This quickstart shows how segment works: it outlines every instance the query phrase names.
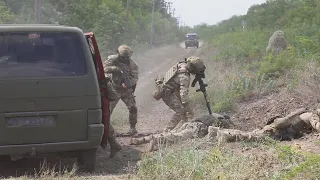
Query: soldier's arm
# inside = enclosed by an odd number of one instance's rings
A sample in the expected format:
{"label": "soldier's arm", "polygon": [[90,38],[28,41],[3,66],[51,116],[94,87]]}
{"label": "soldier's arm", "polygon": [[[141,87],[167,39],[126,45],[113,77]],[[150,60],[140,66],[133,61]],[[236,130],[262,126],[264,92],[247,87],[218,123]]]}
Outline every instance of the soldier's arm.
{"label": "soldier's arm", "polygon": [[178,75],[180,80],[180,95],[182,104],[189,105],[190,100],[189,99],[189,92],[190,80],[190,76],[186,73],[182,73]]}
{"label": "soldier's arm", "polygon": [[110,82],[112,81],[107,79],[107,89],[108,97],[110,101],[114,101],[120,98],[113,86],[112,82]]}
{"label": "soldier's arm", "polygon": [[122,70],[118,67],[114,65],[116,64],[114,63],[117,57],[118,56],[112,55],[110,57],[109,55],[107,59],[104,63],[104,71],[106,74],[119,72]]}
{"label": "soldier's arm", "polygon": [[132,60],[131,63],[131,81],[133,85],[136,85],[138,80],[138,78],[139,72],[138,74],[139,68],[136,62]]}

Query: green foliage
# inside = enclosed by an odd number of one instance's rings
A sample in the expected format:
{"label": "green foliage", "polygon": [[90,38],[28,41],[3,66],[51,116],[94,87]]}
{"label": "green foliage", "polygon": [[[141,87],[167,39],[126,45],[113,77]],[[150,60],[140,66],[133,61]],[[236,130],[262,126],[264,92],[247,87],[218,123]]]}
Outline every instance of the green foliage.
{"label": "green foliage", "polygon": [[[267,93],[277,89],[279,81],[286,82],[293,82],[286,84],[292,88],[299,83],[297,80],[303,81],[299,76],[310,62],[320,62],[320,35],[319,31],[320,25],[320,0],[301,0],[297,1],[285,0],[269,0],[265,3],[251,6],[246,15],[238,16],[234,16],[215,25],[202,24],[194,27],[193,31],[197,32],[204,39],[215,47],[218,51],[214,57],[215,63],[219,63],[224,62],[227,69],[232,63],[238,66],[237,72],[231,71],[223,81],[229,84],[222,86],[227,88],[216,90],[213,94],[215,103],[214,110],[219,111],[231,110],[235,101],[244,99],[247,97],[259,95]],[[274,31],[279,29],[283,30],[289,46],[286,50],[276,55],[272,53],[266,53],[266,49],[270,37]],[[246,26],[243,32],[242,28],[242,20],[246,20]]]}
{"label": "green foliage", "polygon": [[5,4],[5,3],[0,1],[0,23],[5,24],[5,23],[9,23],[12,21],[10,20],[14,18],[14,17],[13,13],[8,8]]}
{"label": "green foliage", "polygon": [[311,179],[319,178],[320,162],[319,155],[310,153],[304,153],[295,149],[287,145],[282,145],[271,139],[267,138],[257,142],[242,142],[248,151],[244,151],[240,148],[230,148],[218,146],[199,149],[196,150],[192,143],[181,149],[162,149],[154,154],[145,157],[140,163],[139,169],[137,174],[139,179],[226,179]]}
{"label": "green foliage", "polygon": [[[148,0],[94,0],[90,1],[86,0],[49,0],[45,1],[41,1],[41,10],[40,23],[50,24],[57,23],[64,25],[75,26],[80,28],[84,31],[91,31],[95,32],[103,55],[115,50],[119,45],[124,43],[137,48],[148,45],[150,37],[152,2]],[[156,1],[155,12],[154,41],[154,45],[168,44],[176,42],[183,38],[184,34],[176,24],[177,19],[171,16],[165,6],[164,0]],[[1,15],[0,22],[5,23],[34,23],[34,0],[9,0],[11,1],[0,0]]]}
{"label": "green foliage", "polygon": [[305,155],[305,161],[295,167],[291,169],[287,172],[283,173],[281,176],[282,179],[302,179],[300,178],[309,179],[316,179],[320,178],[320,173],[319,175],[320,167],[320,156],[316,154],[313,154],[309,153]]}

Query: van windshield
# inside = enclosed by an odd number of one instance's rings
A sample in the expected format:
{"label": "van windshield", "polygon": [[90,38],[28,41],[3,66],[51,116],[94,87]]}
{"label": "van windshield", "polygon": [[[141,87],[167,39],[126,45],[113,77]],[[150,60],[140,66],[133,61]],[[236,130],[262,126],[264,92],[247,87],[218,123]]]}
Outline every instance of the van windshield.
{"label": "van windshield", "polygon": [[186,35],[186,38],[190,40],[197,39],[199,37],[196,35]]}
{"label": "van windshield", "polygon": [[87,68],[81,40],[78,34],[69,32],[9,32],[0,33],[0,78],[15,77],[35,77],[58,76],[74,76],[85,75],[87,72]]}

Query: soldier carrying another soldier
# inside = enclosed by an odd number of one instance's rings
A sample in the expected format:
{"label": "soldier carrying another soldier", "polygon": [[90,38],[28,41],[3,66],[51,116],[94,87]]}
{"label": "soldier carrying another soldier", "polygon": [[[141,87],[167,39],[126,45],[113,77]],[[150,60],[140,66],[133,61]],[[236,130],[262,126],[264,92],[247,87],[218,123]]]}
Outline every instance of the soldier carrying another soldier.
{"label": "soldier carrying another soldier", "polygon": [[153,97],[157,100],[162,99],[167,106],[172,109],[175,113],[172,117],[170,122],[167,125],[164,131],[167,132],[175,128],[180,121],[185,122],[189,119],[193,119],[194,114],[190,106],[189,94],[190,78],[190,74],[204,76],[205,66],[203,61],[198,57],[192,56],[185,60],[186,61],[179,62],[169,69],[169,70],[164,77],[159,76],[155,79],[156,87],[153,93]]}
{"label": "soldier carrying another soldier", "polygon": [[120,99],[125,103],[129,111],[129,119],[130,127],[129,134],[132,135],[137,133],[136,127],[137,121],[137,112],[138,112],[137,108],[134,94],[138,79],[138,66],[134,60],[131,57],[133,53],[132,49],[126,45],[121,45],[118,49],[117,54],[108,56],[108,57],[104,64],[104,70],[106,75],[112,77],[113,86],[119,96],[115,101],[111,102],[110,108],[112,113]]}

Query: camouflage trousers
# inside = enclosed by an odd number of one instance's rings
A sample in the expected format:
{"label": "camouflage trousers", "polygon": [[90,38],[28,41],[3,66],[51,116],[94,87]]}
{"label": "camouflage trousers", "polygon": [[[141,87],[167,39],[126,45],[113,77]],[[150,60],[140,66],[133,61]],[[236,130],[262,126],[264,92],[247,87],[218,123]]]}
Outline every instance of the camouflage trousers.
{"label": "camouflage trousers", "polygon": [[174,91],[166,90],[163,98],[162,99],[167,106],[175,112],[173,116],[171,118],[170,122],[166,125],[166,129],[171,130],[175,128],[180,121],[183,123],[188,121],[187,113],[185,112],[192,112],[192,110],[190,109],[186,110],[183,106],[179,97],[178,92]]}
{"label": "camouflage trousers", "polygon": [[120,99],[124,102],[127,107],[129,111],[129,119],[130,127],[134,129],[137,123],[137,115],[138,111],[137,108],[134,94],[131,91],[131,89],[116,89],[116,91],[119,96],[119,98],[111,102],[110,101],[110,105],[111,115],[113,111]]}
{"label": "camouflage trousers", "polygon": [[187,122],[177,129],[169,132],[165,132],[160,134],[156,134],[141,138],[135,138],[131,139],[131,144],[134,145],[138,145],[146,143],[149,143],[148,151],[152,151],[157,149],[158,145],[164,145],[164,144],[168,145],[172,144],[189,139],[197,138],[201,138],[205,136],[208,132],[208,125],[207,127],[204,123],[198,122]]}

